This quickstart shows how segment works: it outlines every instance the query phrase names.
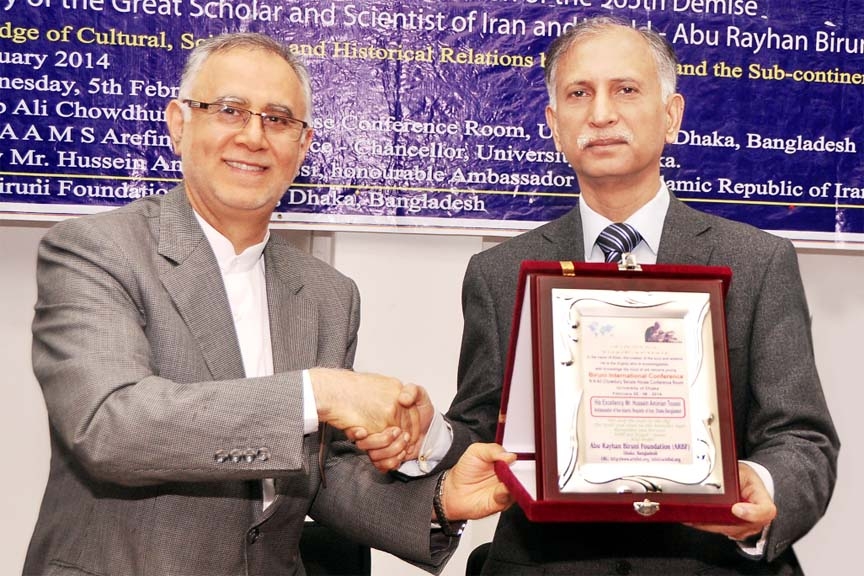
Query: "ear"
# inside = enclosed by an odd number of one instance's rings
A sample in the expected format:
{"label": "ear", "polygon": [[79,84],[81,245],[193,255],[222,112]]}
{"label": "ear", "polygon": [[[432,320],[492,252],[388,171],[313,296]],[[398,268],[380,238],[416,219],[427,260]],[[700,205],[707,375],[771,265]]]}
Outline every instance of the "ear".
{"label": "ear", "polygon": [[665,138],[667,143],[671,143],[675,142],[682,122],[685,105],[683,95],[676,93],[671,96],[665,106],[666,124]]}
{"label": "ear", "polygon": [[300,168],[305,160],[305,158],[312,142],[314,134],[314,130],[312,128],[308,128],[305,132],[298,144],[299,144],[297,168],[294,178],[296,178],[299,174]]}
{"label": "ear", "polygon": [[546,121],[551,131],[555,145],[556,151],[560,152],[561,148],[558,130],[557,119],[557,114],[555,109],[548,105],[545,110]]}
{"label": "ear", "polygon": [[178,100],[174,99],[169,102],[166,108],[166,121],[172,144],[172,148],[176,155],[181,156],[180,147],[184,125],[184,120],[182,104]]}

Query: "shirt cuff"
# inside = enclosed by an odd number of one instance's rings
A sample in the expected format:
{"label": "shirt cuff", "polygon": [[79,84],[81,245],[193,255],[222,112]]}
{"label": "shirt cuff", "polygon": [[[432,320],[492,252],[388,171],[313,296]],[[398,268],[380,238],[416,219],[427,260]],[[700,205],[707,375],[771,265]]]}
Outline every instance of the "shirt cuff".
{"label": "shirt cuff", "polygon": [[[770,527],[770,524],[764,527],[757,541],[755,536],[742,541],[736,541],[741,553],[747,557],[755,560],[759,560],[764,556],[765,548]],[[765,486],[772,500],[774,499],[774,486],[773,479],[769,471],[763,466],[757,463],[749,461],[739,461],[739,465],[743,464],[750,467],[759,477]]]}
{"label": "shirt cuff", "polygon": [[319,422],[317,414],[317,405],[315,401],[311,379],[308,370],[303,370],[302,374],[303,390],[302,388],[303,407],[304,429],[304,434],[309,434],[317,431],[319,427]]}
{"label": "shirt cuff", "polygon": [[453,435],[451,425],[436,411],[422,445],[417,459],[404,462],[399,468],[398,472],[407,476],[415,477],[431,472],[447,454],[452,443]]}

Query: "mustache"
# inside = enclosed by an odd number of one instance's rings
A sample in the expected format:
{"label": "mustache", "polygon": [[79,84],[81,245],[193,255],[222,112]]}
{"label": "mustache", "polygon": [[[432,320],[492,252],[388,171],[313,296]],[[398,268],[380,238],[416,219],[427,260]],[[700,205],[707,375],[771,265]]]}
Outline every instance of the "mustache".
{"label": "mustache", "polygon": [[633,139],[633,133],[625,129],[617,128],[615,129],[605,130],[579,135],[577,138],[577,146],[581,151],[597,142],[607,141],[609,140],[622,141],[629,144]]}

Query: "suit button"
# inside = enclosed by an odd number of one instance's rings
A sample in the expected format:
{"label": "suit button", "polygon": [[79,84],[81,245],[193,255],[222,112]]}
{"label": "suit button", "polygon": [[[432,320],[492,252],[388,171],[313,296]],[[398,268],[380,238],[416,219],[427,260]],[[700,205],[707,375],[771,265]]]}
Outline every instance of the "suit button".
{"label": "suit button", "polygon": [[249,545],[253,544],[259,539],[260,535],[260,530],[256,527],[251,529],[247,532],[246,539]]}
{"label": "suit button", "polygon": [[253,449],[249,448],[243,452],[243,458],[245,462],[250,463],[255,460],[257,455],[257,451]]}
{"label": "suit button", "polygon": [[220,449],[214,454],[214,458],[216,462],[221,464],[228,460],[228,453],[226,450],[222,450]]}
{"label": "suit button", "polygon": [[615,565],[615,574],[619,575],[624,576],[631,574],[632,569],[632,565],[628,561],[622,560],[618,560]]}
{"label": "suit button", "polygon": [[263,462],[269,460],[270,456],[270,452],[268,448],[266,447],[262,447],[258,449],[257,454],[258,459]]}
{"label": "suit button", "polygon": [[234,463],[239,463],[243,456],[243,451],[239,449],[232,449],[229,453],[231,461]]}

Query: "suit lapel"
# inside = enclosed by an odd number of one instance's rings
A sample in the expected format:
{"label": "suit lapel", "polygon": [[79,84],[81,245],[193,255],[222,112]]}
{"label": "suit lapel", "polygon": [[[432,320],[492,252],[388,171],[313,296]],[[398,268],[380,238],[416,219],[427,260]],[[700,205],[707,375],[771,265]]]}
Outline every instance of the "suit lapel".
{"label": "suit lapel", "polygon": [[173,301],[180,315],[199,344],[200,351],[214,379],[218,380],[245,377],[244,369],[226,293],[217,262],[211,248],[197,222],[181,185],[163,198],[160,214],[159,253],[174,263],[174,267],[168,267],[161,277],[163,285]]}
{"label": "suit lapel", "polygon": [[577,262],[585,261],[583,233],[578,202],[572,210],[559,219],[554,220],[542,228],[542,236],[553,246],[549,256],[555,260],[567,260]]}
{"label": "suit lapel", "polygon": [[710,263],[713,247],[710,231],[711,227],[709,220],[704,214],[689,207],[670,194],[670,202],[663,228],[660,245],[658,251],[657,263],[696,265],[706,265]]}
{"label": "suit lapel", "polygon": [[[265,277],[270,323],[274,370],[277,373],[305,369],[318,365],[318,312],[314,301],[302,294],[305,284],[299,273],[307,268],[299,261],[294,250],[276,235],[272,234],[264,252],[265,262]],[[288,506],[297,513],[296,509],[307,505],[306,501],[291,495],[289,479],[275,479],[277,497],[271,506],[259,514],[258,521],[269,518],[282,508]],[[318,462],[317,451],[321,446],[321,437],[304,442],[309,467]]]}
{"label": "suit lapel", "polygon": [[267,293],[273,354],[274,370],[280,372],[309,368],[316,366],[318,359],[318,312],[314,301],[302,295],[304,283],[298,273],[306,268],[297,259],[292,248],[277,237],[272,235],[264,252],[265,260]]}

